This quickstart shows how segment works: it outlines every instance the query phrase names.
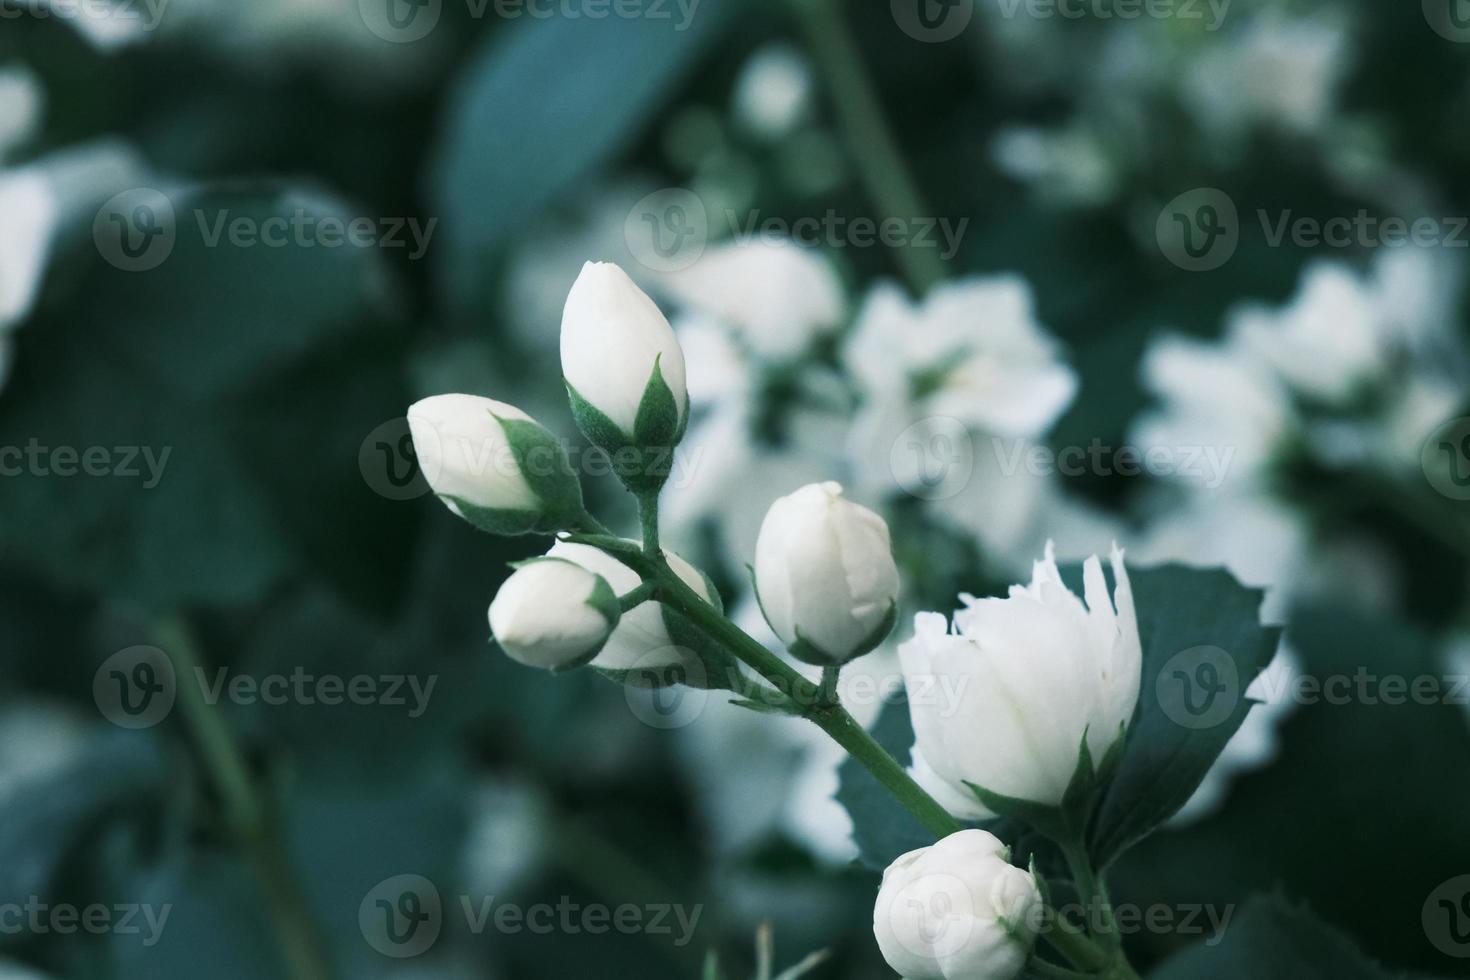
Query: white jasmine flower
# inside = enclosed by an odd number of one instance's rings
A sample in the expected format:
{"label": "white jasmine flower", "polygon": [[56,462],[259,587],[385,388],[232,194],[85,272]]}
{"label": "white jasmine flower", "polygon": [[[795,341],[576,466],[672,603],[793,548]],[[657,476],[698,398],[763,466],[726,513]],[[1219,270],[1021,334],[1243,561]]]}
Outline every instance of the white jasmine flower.
{"label": "white jasmine flower", "polygon": [[967,607],[955,614],[953,633],[942,615],[922,612],[915,621],[916,635],[899,648],[906,683],[912,691],[936,676],[966,681],[956,687],[958,704],[910,703],[910,711],[916,738],[913,753],[913,778],[959,817],[991,817],[967,783],[998,794],[1048,805],[1059,804],[1077,767],[1084,734],[1094,762],[1100,762],[1131,720],[1139,695],[1142,655],[1131,589],[1121,551],[1114,550],[1111,561],[1115,584],[1111,598],[1096,555],[1084,562],[1085,603],[1063,584],[1050,547],[1044,560],[1036,562],[1030,586],[1012,586],[1008,598],[963,598]]}
{"label": "white jasmine flower", "polygon": [[[592,662],[592,666],[609,671],[657,670],[665,667],[688,664],[692,653],[676,646],[668,631],[662,604],[649,600],[624,613],[599,654]],[[616,595],[624,595],[637,587],[641,581],[637,573],[606,553],[592,546],[559,540],[548,552],[546,556],[573,562],[605,579]],[[664,555],[675,574],[704,599],[713,603],[715,597],[701,572],[678,555],[666,549]]]}
{"label": "white jasmine flower", "polygon": [[[570,290],[563,313],[560,346],[564,378],[577,396],[607,419],[628,443],[639,435],[634,431],[646,393],[656,372],[673,398],[673,427],[680,430],[688,409],[684,356],[670,324],[650,298],[619,267],[611,263],[587,262]],[[588,424],[579,418],[585,432]]]}
{"label": "white jasmine flower", "polygon": [[763,523],[756,548],[755,575],[761,606],[773,630],[798,659],[824,665],[839,665],[873,650],[891,631],[896,611],[899,581],[887,525],[875,512],[842,498],[842,486],[832,482],[808,485],[773,503]]}
{"label": "white jasmine flower", "polygon": [[956,832],[933,845],[902,854],[885,871],[874,911],[874,932],[880,949],[889,966],[907,980],[1009,980],[1019,974],[1027,961],[1038,925],[1042,898],[1033,874],[1011,865],[1009,849],[997,838],[985,831],[973,829]]}
{"label": "white jasmine flower", "polygon": [[570,526],[581,515],[581,489],[560,441],[518,408],[486,398],[465,394],[444,394],[423,399],[410,406],[407,417],[419,466],[430,487],[452,512],[484,530],[501,535],[553,530]]}
{"label": "white jasmine flower", "polygon": [[558,671],[585,664],[600,650],[620,618],[618,600],[606,580],[568,559],[544,558],[521,565],[503,584],[489,608],[488,616],[492,634],[507,655],[524,665]]}

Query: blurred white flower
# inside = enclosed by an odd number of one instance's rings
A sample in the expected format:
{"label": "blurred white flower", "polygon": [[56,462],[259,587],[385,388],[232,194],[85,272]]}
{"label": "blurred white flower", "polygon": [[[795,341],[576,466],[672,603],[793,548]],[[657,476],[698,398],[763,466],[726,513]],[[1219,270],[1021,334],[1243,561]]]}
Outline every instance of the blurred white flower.
{"label": "blurred white flower", "polygon": [[1226,330],[1250,356],[1258,359],[1301,393],[1322,401],[1339,403],[1348,399],[1376,373],[1383,369],[1386,341],[1369,284],[1342,265],[1318,261],[1307,267],[1295,296],[1288,305],[1276,311],[1256,303],[1241,307],[1229,316]]}
{"label": "blurred white flower", "polygon": [[474,788],[470,808],[470,825],[463,848],[462,871],[466,893],[480,895],[491,895],[509,893],[546,858],[548,847],[555,843],[547,832],[547,806],[533,786],[519,782],[486,779]]}
{"label": "blurred white flower", "polygon": [[915,733],[912,773],[917,782],[955,815],[971,819],[992,816],[966,784],[1007,796],[1049,805],[1058,805],[1076,770],[1084,735],[1093,760],[1099,763],[1122,734],[1139,698],[1142,654],[1131,589],[1121,552],[1115,549],[1110,560],[1116,585],[1110,597],[1099,559],[1092,555],[1084,564],[1085,603],[1064,585],[1050,548],[1045,558],[1035,563],[1030,586],[1013,586],[1006,598],[961,597],[967,607],[955,614],[953,632],[942,614],[922,613],[915,618],[915,636],[898,648],[907,687],[917,691],[937,677],[961,681],[951,700],[910,700],[910,713]]}
{"label": "blurred white flower", "polygon": [[1333,9],[1307,17],[1295,17],[1274,8],[1245,19],[1232,18],[1226,29],[1211,43],[1202,47],[1186,62],[1181,94],[1207,127],[1233,139],[1249,124],[1263,123],[1303,134],[1319,130],[1330,120],[1338,85],[1347,70],[1350,53],[1346,18]]}
{"label": "blurred white flower", "polygon": [[936,506],[956,525],[977,535],[987,550],[1008,563],[1017,559],[1016,547],[1033,528],[1042,491],[1055,475],[1006,464],[1027,441],[1044,435],[1071,402],[1077,387],[1077,375],[1062,359],[1057,344],[1036,321],[1030,289],[1019,277],[961,279],[937,286],[922,304],[911,302],[896,285],[882,284],[870,292],[842,356],[864,399],[847,442],[856,499],[883,500],[914,488],[935,461],[927,456],[930,439],[921,439],[915,456],[915,433],[937,427],[947,449],[939,464],[946,472],[955,453],[973,463],[973,471],[946,477],[958,486],[934,497]]}
{"label": "blurred white flower", "polygon": [[52,776],[83,756],[88,746],[88,724],[85,718],[71,709],[44,702],[18,702],[0,706],[0,809],[10,809],[8,797],[31,780]]}
{"label": "blurred white flower", "polygon": [[39,124],[44,100],[44,96],[36,75],[23,64],[0,65],[0,164],[6,160],[12,148],[31,138]]}
{"label": "blurred white flower", "polygon": [[781,360],[802,353],[816,337],[832,332],[839,325],[845,307],[842,286],[829,262],[814,249],[787,240],[756,239],[728,242],[710,248],[689,267],[666,274],[663,281],[678,302],[686,309],[711,317],[730,328],[738,340],[762,357]]}
{"label": "blurred white flower", "polygon": [[880,949],[889,966],[907,980],[1008,980],[1019,975],[1031,951],[1043,898],[1033,875],[1010,864],[1010,850],[997,838],[984,830],[972,829],[954,833],[935,844],[903,854],[886,868],[874,910],[874,932]]}
{"label": "blurred white flower", "polygon": [[773,141],[789,134],[810,112],[813,86],[811,70],[802,54],[789,43],[775,42],[765,44],[746,62],[736,81],[733,99],[733,113],[737,123],[761,139]]}
{"label": "blurred white flower", "polygon": [[[1143,414],[1134,425],[1130,440],[1141,447],[1160,447],[1175,451],[1215,450],[1218,458],[1231,454],[1227,480],[1240,483],[1257,477],[1271,461],[1292,427],[1293,410],[1286,392],[1274,374],[1248,357],[1237,341],[1215,344],[1175,335],[1165,335],[1156,339],[1145,352],[1141,367],[1144,385],[1162,400],[1160,406]],[[1187,481],[1198,481],[1205,473],[1183,469],[1171,474]]]}
{"label": "blurred white flower", "polygon": [[29,315],[39,295],[55,242],[63,232],[91,222],[97,206],[117,191],[138,185],[143,179],[143,166],[135,151],[127,145],[111,141],[102,141],[51,153],[12,170],[0,170],[0,212],[7,220],[0,232],[0,388],[8,377],[10,354],[9,332]]}

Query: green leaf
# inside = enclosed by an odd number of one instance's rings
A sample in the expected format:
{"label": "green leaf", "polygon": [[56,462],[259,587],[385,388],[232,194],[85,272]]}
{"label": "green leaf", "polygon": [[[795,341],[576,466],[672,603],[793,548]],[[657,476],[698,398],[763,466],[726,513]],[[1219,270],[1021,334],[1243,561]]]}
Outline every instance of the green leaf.
{"label": "green leaf", "polygon": [[[252,600],[326,550],[296,536],[274,489],[305,482],[335,488],[356,481],[361,493],[348,507],[318,509],[316,520],[336,531],[347,525],[362,539],[365,513],[378,513],[353,459],[365,434],[388,414],[356,419],[350,428],[333,415],[336,454],[313,449],[262,467],[253,436],[262,420],[275,419],[276,406],[256,403],[257,394],[329,346],[340,352],[382,324],[381,264],[366,248],[236,247],[226,239],[210,244],[193,217],[289,221],[303,200],[273,189],[175,196],[178,238],[161,266],[136,273],[113,268],[94,249],[77,257],[75,288],[58,297],[16,336],[15,374],[0,397],[0,446],[40,446],[54,465],[57,451],[101,454],[106,474],[33,472],[0,481],[0,512],[26,518],[0,523],[0,553],[48,581],[157,607]],[[310,430],[319,390],[295,397],[289,425]]]}
{"label": "green leaf", "polygon": [[1400,971],[1391,972],[1365,957],[1349,938],[1305,911],[1275,897],[1254,899],[1237,913],[1214,946],[1202,941],[1173,958],[1150,974],[1150,980],[1214,980],[1221,977],[1248,978],[1252,980],[1408,980]]}
{"label": "green leaf", "polygon": [[[1142,683],[1138,707],[1116,762],[1116,770],[1090,823],[1089,851],[1097,867],[1103,868],[1128,847],[1155,830],[1187,802],[1253,705],[1244,690],[1276,653],[1280,629],[1261,625],[1259,617],[1262,590],[1244,587],[1224,570],[1167,565],[1129,570],[1143,649]],[[1063,575],[1080,595],[1080,566],[1068,566]],[[1205,692],[1203,681],[1213,677],[1215,687]]]}
{"label": "green leaf", "polygon": [[444,216],[434,248],[446,261],[444,287],[452,308],[463,310],[488,307],[486,266],[507,237],[637,139],[652,111],[674,97],[680,81],[730,24],[738,5],[722,0],[702,0],[686,22],[675,4],[669,7],[670,16],[524,18],[493,34],[466,66],[448,99],[445,127],[430,176],[431,213]]}

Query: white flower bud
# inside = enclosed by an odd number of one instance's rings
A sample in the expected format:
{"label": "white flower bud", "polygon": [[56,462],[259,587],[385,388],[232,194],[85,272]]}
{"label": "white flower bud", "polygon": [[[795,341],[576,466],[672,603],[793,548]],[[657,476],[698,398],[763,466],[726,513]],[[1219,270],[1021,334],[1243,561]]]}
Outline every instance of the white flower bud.
{"label": "white flower bud", "polygon": [[[625,613],[592,665],[607,671],[651,670],[656,671],[675,666],[689,666],[691,652],[680,647],[670,635],[661,603],[646,601]],[[588,545],[558,541],[547,555],[573,562],[605,578],[617,595],[624,595],[638,586],[642,580],[636,572],[602,550]],[[693,566],[673,552],[665,550],[664,555],[675,574],[703,598],[714,603],[714,597],[702,574]]]}
{"label": "white flower bud", "polygon": [[445,394],[423,399],[410,407],[407,416],[419,467],[433,490],[452,512],[487,532],[506,535],[557,530],[571,525],[582,513],[581,487],[558,439],[515,406],[468,394]]}
{"label": "white flower bud", "polygon": [[620,619],[618,599],[605,579],[570,561],[544,557],[521,565],[503,584],[489,608],[488,617],[493,636],[509,657],[525,665],[557,671],[583,665],[597,654]]}
{"label": "white flower bud", "polygon": [[561,331],[561,356],[564,377],[569,388],[578,425],[593,442],[612,453],[626,445],[663,448],[675,445],[683,432],[688,406],[684,357],[673,330],[654,302],[615,263],[587,262],[571,288],[564,307]]}
{"label": "white flower bud", "polygon": [[774,502],[761,527],[756,549],[755,578],[762,609],[772,629],[797,657],[812,664],[837,665],[875,649],[891,631],[896,614],[899,579],[886,523],[874,512],[844,499],[839,483],[810,484]]}
{"label": "white flower bud", "polygon": [[1131,588],[1121,552],[1114,548],[1111,561],[1116,585],[1111,599],[1098,557],[1088,558],[1083,571],[1086,604],[1063,584],[1049,543],[1044,561],[1036,562],[1030,586],[1012,586],[1008,598],[961,597],[968,607],[955,614],[953,633],[942,615],[924,612],[916,618],[916,636],[899,647],[900,659],[908,690],[927,689],[935,678],[945,678],[952,697],[909,701],[915,737],[912,772],[916,781],[956,816],[978,819],[994,816],[967,784],[996,794],[1050,806],[1059,805],[1077,768],[1084,732],[1093,762],[1099,765],[1131,719],[1139,696],[1142,654]]}
{"label": "white flower bud", "polygon": [[874,911],[874,932],[880,949],[889,966],[907,980],[1010,980],[1021,972],[1029,956],[1040,920],[1042,900],[1034,875],[1010,864],[1008,847],[987,831],[974,829],[957,832],[930,846],[902,854],[885,871]]}

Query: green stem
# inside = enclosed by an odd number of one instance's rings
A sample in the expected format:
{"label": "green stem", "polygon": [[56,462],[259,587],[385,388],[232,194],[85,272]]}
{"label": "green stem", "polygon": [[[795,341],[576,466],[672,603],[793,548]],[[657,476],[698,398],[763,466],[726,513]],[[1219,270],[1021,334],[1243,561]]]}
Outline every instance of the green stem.
{"label": "green stem", "polygon": [[652,582],[643,582],[627,593],[619,597],[621,612],[626,613],[654,597],[657,590],[657,584]]}
{"label": "green stem", "polygon": [[637,494],[637,498],[644,552],[657,561],[661,561],[662,553],[660,548],[658,518],[658,491]]}
{"label": "green stem", "polygon": [[292,878],[284,846],[249,774],[243,755],[220,714],[206,700],[196,679],[202,672],[192,633],[179,617],[167,617],[156,626],[157,641],[173,662],[179,703],[191,735],[224,808],[226,823],[232,837],[259,881],[284,959],[294,980],[328,980],[332,976],[319,934],[315,930],[308,906]]}
{"label": "green stem", "polygon": [[1108,962],[1108,955],[1062,917],[1060,913],[1054,911],[1051,917],[1051,928],[1042,932],[1042,938],[1072,965],[1089,974],[1098,974]]}
{"label": "green stem", "polygon": [[1044,980],[1093,980],[1095,974],[1064,968],[1038,959],[1032,959],[1027,966],[1027,972]]}
{"label": "green stem", "polygon": [[841,667],[840,665],[831,665],[823,667],[820,687],[818,696],[820,701],[823,705],[841,705],[840,698],[838,691]]}
{"label": "green stem", "polygon": [[1096,925],[1095,933],[1115,949],[1120,942],[1116,929],[1112,910],[1105,888],[1093,869],[1085,846],[1080,840],[1059,842],[1083,905],[1088,926]]}
{"label": "green stem", "polygon": [[823,704],[820,689],[713,608],[673,574],[661,569],[659,573],[660,597],[695,623],[700,629],[767,680],[796,705],[803,716],[820,727],[861,764],[938,839],[963,829],[956,819],[934,801],[840,704]]}
{"label": "green stem", "polygon": [[[794,5],[815,61],[826,78],[839,121],[871,200],[887,216],[910,220],[931,216],[887,123],[874,85],[866,71],[858,45],[834,0],[795,0]],[[911,287],[920,297],[946,276],[943,262],[933,248],[918,247],[911,242],[896,249],[894,254]]]}

